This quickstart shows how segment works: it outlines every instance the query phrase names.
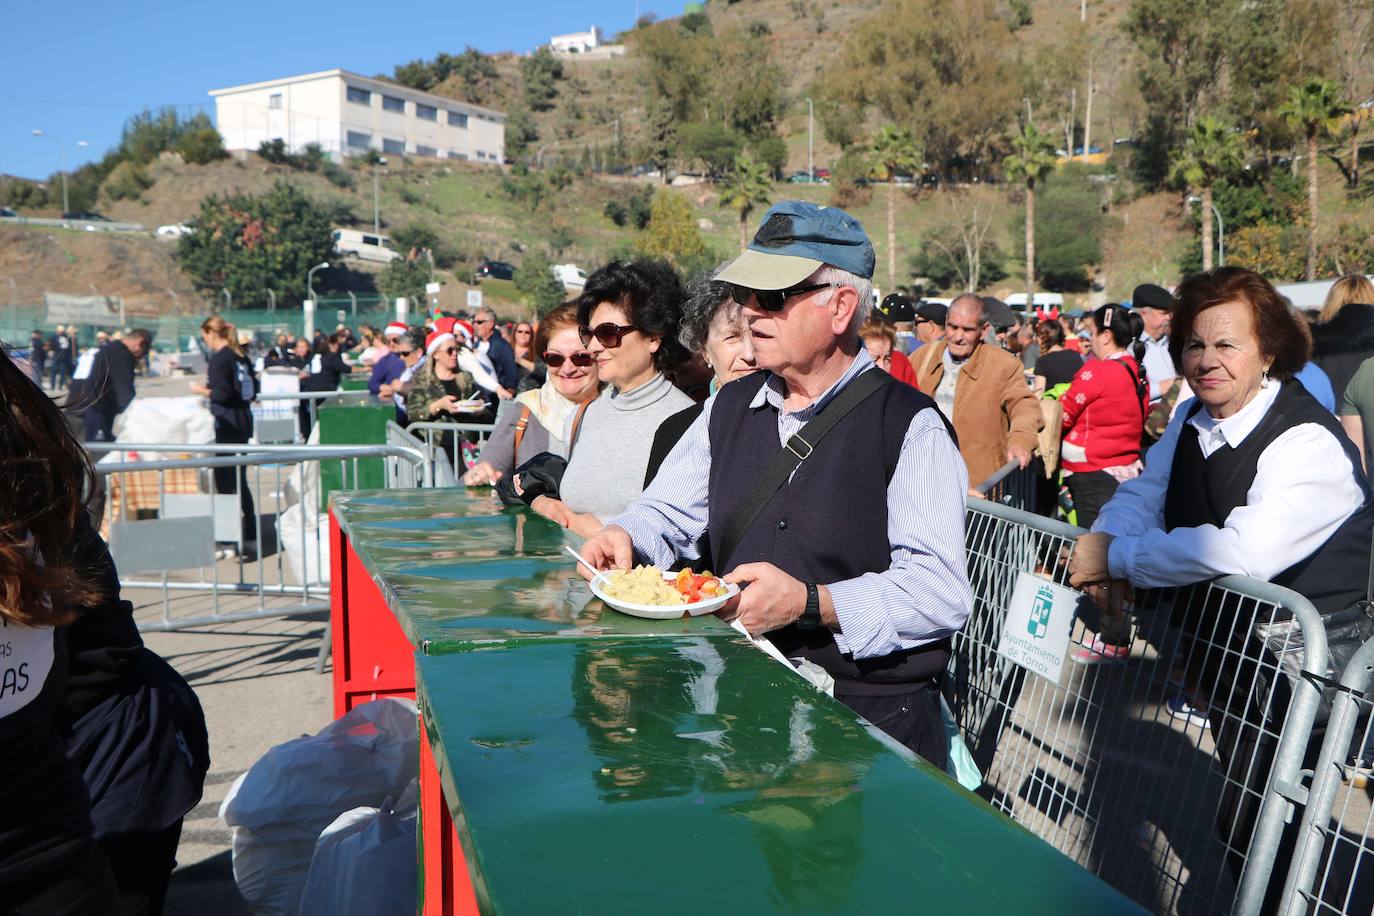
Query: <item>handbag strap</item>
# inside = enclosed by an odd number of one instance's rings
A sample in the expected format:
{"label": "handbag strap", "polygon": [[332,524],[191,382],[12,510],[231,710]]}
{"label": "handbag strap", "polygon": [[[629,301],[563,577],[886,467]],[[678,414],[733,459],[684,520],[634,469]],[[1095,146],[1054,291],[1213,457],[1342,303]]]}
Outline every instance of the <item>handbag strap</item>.
{"label": "handbag strap", "polygon": [[891,377],[880,369],[875,368],[863,372],[841,390],[825,408],[788,439],[787,443],[776,453],[753,487],[747,500],[736,511],[726,526],[722,542],[716,553],[716,570],[726,570],[732,554],[758,515],[775,494],[790,478],[799,465],[810,456],[827,433],[854,408],[889,383]]}
{"label": "handbag strap", "polygon": [[514,425],[514,455],[518,458],[520,448],[523,437],[530,420],[531,414],[531,408],[526,405],[522,405],[521,414]]}
{"label": "handbag strap", "polygon": [[578,437],[583,416],[594,399],[592,398],[579,404],[575,413],[571,426],[569,441],[567,445],[566,454],[568,460],[570,460],[572,452]]}

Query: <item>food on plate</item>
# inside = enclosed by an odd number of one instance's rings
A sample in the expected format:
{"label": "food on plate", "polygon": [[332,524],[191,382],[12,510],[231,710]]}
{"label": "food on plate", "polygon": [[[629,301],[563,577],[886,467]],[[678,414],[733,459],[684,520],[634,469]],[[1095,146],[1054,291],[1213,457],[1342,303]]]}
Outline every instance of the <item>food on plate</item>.
{"label": "food on plate", "polygon": [[607,597],[632,604],[669,606],[691,604],[717,597],[726,593],[726,585],[708,571],[698,574],[687,568],[668,579],[657,566],[638,566],[630,570],[613,571],[607,574],[608,583],[603,588]]}

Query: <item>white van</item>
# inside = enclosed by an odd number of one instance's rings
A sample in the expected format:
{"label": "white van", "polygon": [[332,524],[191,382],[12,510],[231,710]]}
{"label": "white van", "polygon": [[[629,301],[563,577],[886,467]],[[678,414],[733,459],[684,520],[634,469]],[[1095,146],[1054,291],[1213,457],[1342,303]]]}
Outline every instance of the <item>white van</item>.
{"label": "white van", "polygon": [[587,278],[587,272],[574,264],[573,263],[553,265],[552,270],[555,277],[567,288],[571,290],[582,290],[585,286]]}
{"label": "white van", "polygon": [[332,234],[334,251],[337,255],[384,263],[388,263],[402,256],[394,248],[389,238],[376,234],[347,229],[335,229]]}

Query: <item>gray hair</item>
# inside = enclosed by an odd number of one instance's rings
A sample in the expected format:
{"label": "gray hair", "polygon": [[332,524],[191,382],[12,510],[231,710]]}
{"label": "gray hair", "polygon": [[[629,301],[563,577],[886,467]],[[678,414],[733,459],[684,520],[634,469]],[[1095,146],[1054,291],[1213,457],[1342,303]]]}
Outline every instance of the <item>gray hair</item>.
{"label": "gray hair", "polygon": [[682,308],[682,316],[678,338],[680,343],[690,352],[699,353],[704,350],[711,325],[717,314],[724,310],[728,319],[737,320],[743,308],[732,299],[729,284],[711,278],[723,268],[723,264],[699,277],[689,285],[686,298]]}
{"label": "gray hair", "polygon": [[417,349],[422,352],[425,350],[425,334],[419,330],[412,328],[407,330],[400,338],[413,349]]}
{"label": "gray hair", "polygon": [[[821,267],[807,280],[807,284],[818,283],[830,283],[834,288],[849,287],[855,290],[859,300],[848,333],[857,335],[859,328],[869,316],[873,306],[873,287],[872,280],[831,265],[827,264]],[[835,293],[833,288],[829,294],[832,299]],[[832,300],[826,299],[827,305]]]}
{"label": "gray hair", "polygon": [[952,311],[961,304],[973,306],[977,308],[978,323],[983,324],[988,322],[987,313],[987,303],[980,297],[975,294],[969,293],[964,293],[954,298],[950,303],[948,307],[948,311]]}
{"label": "gray hair", "polygon": [[474,310],[474,317],[487,317],[492,319],[494,323],[498,317],[492,308],[484,306]]}

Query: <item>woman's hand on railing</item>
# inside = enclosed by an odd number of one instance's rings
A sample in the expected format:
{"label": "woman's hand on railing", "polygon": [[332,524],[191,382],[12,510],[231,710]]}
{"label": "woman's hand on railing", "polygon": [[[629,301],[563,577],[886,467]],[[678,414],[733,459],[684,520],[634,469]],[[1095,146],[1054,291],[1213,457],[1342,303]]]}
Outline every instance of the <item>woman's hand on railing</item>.
{"label": "woman's hand on railing", "polygon": [[463,483],[467,486],[476,486],[493,485],[504,475],[488,462],[483,461],[475,465],[464,474]]}

